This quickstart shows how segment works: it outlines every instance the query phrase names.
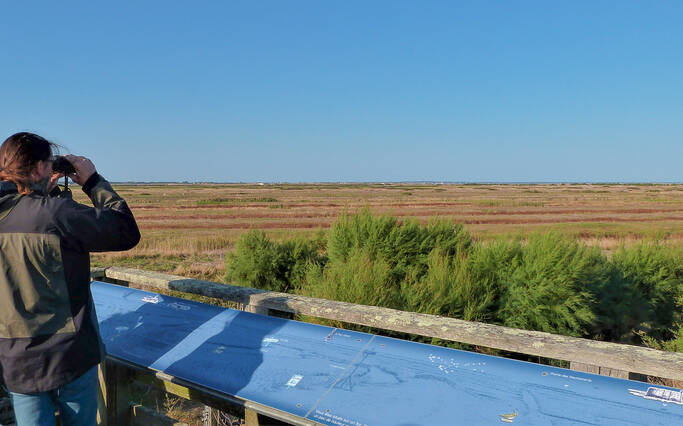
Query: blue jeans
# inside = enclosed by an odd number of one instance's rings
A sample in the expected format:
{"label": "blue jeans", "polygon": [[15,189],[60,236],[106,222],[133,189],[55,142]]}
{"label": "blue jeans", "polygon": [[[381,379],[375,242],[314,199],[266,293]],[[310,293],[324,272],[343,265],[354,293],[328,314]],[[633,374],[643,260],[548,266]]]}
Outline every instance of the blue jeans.
{"label": "blue jeans", "polygon": [[96,366],[73,381],[54,390],[35,394],[25,394],[9,392],[18,426],[55,426],[55,411],[58,410],[60,415],[60,421],[63,426],[91,426],[96,425],[97,411],[98,371]]}

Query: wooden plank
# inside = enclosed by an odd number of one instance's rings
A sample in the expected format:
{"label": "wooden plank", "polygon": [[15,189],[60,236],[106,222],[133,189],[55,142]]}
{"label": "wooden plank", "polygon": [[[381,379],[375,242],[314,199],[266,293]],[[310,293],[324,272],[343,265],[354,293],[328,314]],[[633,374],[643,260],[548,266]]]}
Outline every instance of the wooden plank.
{"label": "wooden plank", "polygon": [[155,411],[147,408],[141,405],[131,405],[131,417],[130,426],[147,426],[151,425],[160,426],[188,426],[188,423],[179,422]]}
{"label": "wooden plank", "polygon": [[270,309],[260,304],[249,304],[247,305],[243,305],[243,311],[262,315],[266,315],[266,316],[270,314]]}
{"label": "wooden plank", "polygon": [[576,362],[570,362],[570,369],[576,371],[586,372],[605,376],[614,377],[625,379],[629,379],[629,372],[623,370],[613,369],[606,367],[601,367],[599,366]]}
{"label": "wooden plank", "polygon": [[246,426],[268,426],[287,425],[290,423],[283,422],[263,415],[253,410],[249,409],[245,409],[245,418],[244,416]]}
{"label": "wooden plank", "polygon": [[538,356],[575,362],[678,380],[683,380],[683,354],[656,350],[642,347],[604,342],[533,331],[516,329],[437,316],[307,297],[228,285],[167,274],[117,267],[110,267],[105,270],[106,280],[117,280],[161,290],[170,290],[199,295],[277,310],[413,334]]}
{"label": "wooden plank", "polygon": [[107,426],[107,390],[105,376],[105,372],[104,361],[98,365],[98,379],[99,383],[97,399],[98,400],[97,425],[100,426]]}
{"label": "wooden plank", "polygon": [[599,366],[584,363],[576,362],[571,362],[570,365],[570,369],[576,371],[580,371],[595,374],[599,374],[600,368]]}
{"label": "wooden plank", "polygon": [[252,410],[246,409],[244,418],[245,420],[245,425],[248,426],[258,426],[260,425],[258,417],[258,413]]}

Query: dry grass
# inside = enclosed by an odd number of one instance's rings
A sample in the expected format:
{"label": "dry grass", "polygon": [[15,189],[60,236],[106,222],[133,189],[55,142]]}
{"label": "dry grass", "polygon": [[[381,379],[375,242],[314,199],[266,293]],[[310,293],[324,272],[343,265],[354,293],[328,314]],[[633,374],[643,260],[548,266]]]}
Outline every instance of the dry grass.
{"label": "dry grass", "polygon": [[[342,212],[368,208],[375,213],[417,218],[423,223],[437,217],[464,223],[468,231],[481,241],[503,238],[524,238],[534,231],[553,230],[576,238],[610,252],[622,244],[629,245],[645,239],[657,239],[672,247],[683,248],[683,185],[551,184],[529,185],[495,185],[343,184],[289,184],[267,185],[232,184],[200,185],[114,185],[120,194],[128,201],[139,223],[143,237],[141,243],[130,252],[96,255],[95,264],[125,264],[219,281],[224,271],[223,255],[232,249],[240,235],[250,229],[261,229],[277,240],[289,238],[295,235],[311,235],[330,226]],[[77,200],[86,202],[85,196],[77,191]]]}

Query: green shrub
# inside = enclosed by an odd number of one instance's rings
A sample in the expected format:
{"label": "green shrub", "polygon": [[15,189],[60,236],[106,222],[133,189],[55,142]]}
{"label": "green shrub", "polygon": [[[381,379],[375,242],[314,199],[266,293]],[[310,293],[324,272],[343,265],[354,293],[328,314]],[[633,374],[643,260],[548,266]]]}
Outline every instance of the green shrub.
{"label": "green shrub", "polygon": [[683,268],[680,252],[654,243],[640,244],[627,249],[622,247],[609,259],[596,247],[591,248],[573,239],[553,233],[531,235],[527,242],[500,240],[485,244],[475,243],[462,226],[439,220],[421,226],[417,220],[398,221],[395,217],[373,215],[367,210],[352,215],[343,214],[333,225],[327,236],[321,232],[313,240],[296,239],[279,243],[271,241],[262,231],[251,231],[240,238],[233,253],[226,258],[226,280],[253,287],[282,292],[296,292],[315,297],[406,310],[560,334],[634,343],[659,344],[663,349],[679,350],[682,340],[679,324],[683,324]]}
{"label": "green shrub", "polygon": [[444,220],[434,220],[422,227],[417,220],[411,219],[401,222],[390,216],[374,216],[367,209],[354,215],[343,214],[331,228],[328,240],[328,254],[330,263],[345,262],[351,253],[361,249],[369,256],[382,258],[390,267],[394,284],[398,285],[405,277],[410,268],[419,275],[426,273],[428,256],[436,248],[442,250],[445,255],[450,256],[468,249],[472,243],[472,239],[460,224],[454,224]]}
{"label": "green shrub", "polygon": [[[333,225],[328,238],[328,263],[323,267],[313,268],[307,276],[305,293],[312,296],[363,304],[389,307],[406,310],[413,283],[423,282],[423,276],[429,271],[431,263],[438,263],[437,257],[450,257],[465,252],[472,244],[471,238],[460,225],[437,220],[422,227],[416,219],[400,222],[394,217],[373,215],[367,210],[353,215],[344,214]],[[425,292],[433,291],[424,287]]]}
{"label": "green shrub", "polygon": [[[617,280],[621,281],[625,287],[635,294],[634,298],[640,299],[647,312],[638,316],[642,321],[638,328],[654,338],[660,340],[667,340],[673,338],[672,326],[676,323],[683,323],[683,317],[680,306],[676,303],[683,298],[683,266],[680,253],[655,242],[637,244],[629,248],[622,247],[613,255],[611,262],[617,272]],[[633,323],[633,328],[639,325]]]}
{"label": "green shrub", "polygon": [[507,264],[521,252],[521,245],[503,241],[499,241],[486,245],[472,245],[468,251],[449,256],[441,250],[436,249],[428,256],[427,271],[421,278],[405,280],[401,293],[406,301],[406,306],[415,311],[457,318],[466,320],[493,323],[503,323],[502,319],[498,317],[500,300],[503,290],[500,273],[500,266]]}
{"label": "green shrub", "polygon": [[610,279],[596,283],[592,290],[596,301],[594,310],[596,317],[591,333],[593,337],[602,340],[627,343],[635,343],[639,341],[638,336],[634,331],[640,330],[650,314],[648,303],[644,296],[631,281],[624,279],[622,272],[613,264],[609,263],[605,267]]}
{"label": "green shrub", "polygon": [[573,336],[586,336],[594,320],[592,288],[599,286],[601,282],[607,279],[605,271],[605,260],[597,247],[591,248],[553,233],[532,235],[525,246],[511,251],[517,255],[509,257],[507,263],[499,265],[501,285],[504,289],[499,317],[506,326]]}
{"label": "green shrub", "polygon": [[488,322],[494,319],[499,291],[496,280],[477,279],[478,273],[475,269],[472,259],[463,254],[455,256],[447,256],[441,249],[436,249],[427,257],[427,272],[420,277],[409,274],[404,281],[401,290],[402,297],[405,301],[406,308],[412,311],[451,317],[474,321]]}
{"label": "green shrub", "polygon": [[237,242],[235,252],[226,257],[226,282],[234,281],[238,284],[273,291],[288,292],[300,289],[301,285],[309,264],[318,265],[324,264],[326,259],[323,253],[324,249],[324,243],[321,237],[310,240],[305,240],[300,238],[280,243],[273,242],[261,231],[253,230],[243,235]]}
{"label": "green shrub", "polygon": [[[642,340],[643,345],[654,349],[674,352],[683,353],[683,324],[678,323],[676,326],[671,328],[671,338],[668,340],[659,340],[647,334],[643,331],[639,331],[638,333]],[[683,385],[683,381],[667,380],[658,379],[657,382],[673,387],[680,387]],[[679,314],[683,308],[683,295],[680,295],[677,299],[676,303]]]}
{"label": "green shrub", "polygon": [[662,341],[656,339],[648,335],[643,332],[640,333],[641,338],[644,345],[651,348],[661,350],[672,352],[676,352],[683,353],[683,326],[679,325],[676,329],[671,330],[672,332],[672,337],[670,340]]}
{"label": "green shrub", "polygon": [[401,308],[398,289],[392,278],[392,271],[390,265],[380,257],[370,254],[367,249],[359,248],[353,248],[348,254],[345,261],[330,262],[324,267],[319,265],[310,267],[306,279],[307,284],[304,288],[305,294],[309,296],[353,303],[367,305]]}
{"label": "green shrub", "polygon": [[503,324],[504,320],[500,315],[502,299],[507,290],[507,282],[503,280],[505,274],[501,273],[522,256],[522,245],[517,241],[509,241],[499,240],[486,245],[477,245],[471,252],[469,260],[470,266],[470,273],[472,282],[479,285],[482,291],[493,293],[493,298],[489,307],[485,320],[490,323]]}

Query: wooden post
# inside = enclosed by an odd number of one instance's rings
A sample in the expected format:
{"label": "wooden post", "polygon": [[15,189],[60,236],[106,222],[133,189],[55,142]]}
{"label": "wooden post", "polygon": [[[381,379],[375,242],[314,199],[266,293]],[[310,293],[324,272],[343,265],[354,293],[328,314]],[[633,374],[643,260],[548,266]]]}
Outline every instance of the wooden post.
{"label": "wooden post", "polygon": [[267,426],[288,425],[290,424],[261,414],[254,410],[250,409],[245,409],[245,426]]}
{"label": "wooden post", "polygon": [[242,305],[242,309],[243,311],[262,315],[268,316],[269,314],[269,308],[265,307],[262,305],[258,303],[253,303],[255,304],[246,304]]}
{"label": "wooden post", "polygon": [[129,369],[113,362],[104,362],[103,372],[104,371],[102,384],[101,388],[104,404],[106,408],[106,425],[112,426],[125,425],[129,424],[131,408],[130,396],[129,391],[132,373]]}
{"label": "wooden post", "polygon": [[97,426],[107,426],[107,405],[106,401],[107,391],[105,377],[105,372],[104,361],[98,365],[98,375],[99,385],[97,399],[98,406],[97,419]]}
{"label": "wooden post", "polygon": [[260,425],[259,420],[258,413],[254,411],[249,409],[245,409],[245,425],[248,426],[258,426]]}

